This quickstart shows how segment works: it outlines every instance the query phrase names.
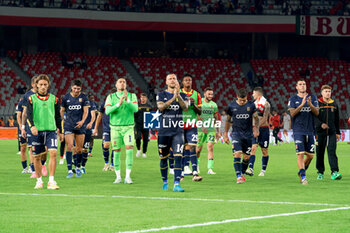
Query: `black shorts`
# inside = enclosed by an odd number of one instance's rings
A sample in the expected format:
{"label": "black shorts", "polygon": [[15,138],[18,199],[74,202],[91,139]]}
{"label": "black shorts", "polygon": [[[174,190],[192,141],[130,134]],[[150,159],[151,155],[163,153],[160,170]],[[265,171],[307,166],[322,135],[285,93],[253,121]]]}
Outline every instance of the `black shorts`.
{"label": "black shorts", "polygon": [[183,154],[184,142],[184,138],[183,134],[176,134],[178,135],[170,136],[158,136],[158,146],[159,156],[162,158],[166,157],[170,154],[169,153],[171,147],[174,155],[175,156],[182,156]]}

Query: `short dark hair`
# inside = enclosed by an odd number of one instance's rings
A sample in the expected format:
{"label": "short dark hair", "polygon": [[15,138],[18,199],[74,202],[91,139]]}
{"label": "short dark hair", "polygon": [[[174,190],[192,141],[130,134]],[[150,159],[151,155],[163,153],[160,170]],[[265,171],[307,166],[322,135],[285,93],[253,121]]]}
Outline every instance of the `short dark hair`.
{"label": "short dark hair", "polygon": [[298,83],[299,82],[306,82],[305,79],[301,78],[299,78],[296,82],[296,86]]}
{"label": "short dark hair", "polygon": [[208,87],[204,89],[204,93],[208,91],[213,91],[213,88],[209,87]]}
{"label": "short dark hair", "polygon": [[253,91],[256,91],[262,94],[263,92],[263,91],[262,87],[255,87]]}
{"label": "short dark hair", "polygon": [[140,96],[144,96],[147,97],[147,94],[145,93],[141,93]]}
{"label": "short dark hair", "polygon": [[248,94],[246,89],[244,88],[240,88],[242,89],[239,89],[237,93],[237,97],[242,98],[248,97],[247,96]]}
{"label": "short dark hair", "polygon": [[191,77],[189,78],[193,79],[193,76],[191,74],[185,73],[184,73],[182,77],[182,81],[185,77]]}
{"label": "short dark hair", "polygon": [[116,93],[117,92],[117,88],[115,87],[113,87],[108,94],[108,95],[111,94]]}
{"label": "short dark hair", "polygon": [[76,79],[72,81],[72,86],[77,86],[81,87],[82,85],[82,83],[80,79]]}

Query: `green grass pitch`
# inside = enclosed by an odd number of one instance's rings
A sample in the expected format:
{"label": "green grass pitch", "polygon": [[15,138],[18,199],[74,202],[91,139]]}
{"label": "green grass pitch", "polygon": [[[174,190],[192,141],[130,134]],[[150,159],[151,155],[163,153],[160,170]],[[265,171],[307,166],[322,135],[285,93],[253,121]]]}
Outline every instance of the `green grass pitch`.
{"label": "green grass pitch", "polygon": [[[46,190],[48,177],[44,177],[44,190],[34,190],[35,180],[29,178],[30,174],[21,174],[20,157],[17,153],[17,140],[1,140],[0,145],[0,232],[120,232],[152,229],[159,232],[309,232],[349,232],[350,224],[350,145],[338,142],[338,154],[340,169],[344,179],[337,181],[331,181],[327,157],[325,161],[326,167],[325,180],[321,181],[316,180],[315,160],[313,160],[307,173],[309,185],[305,187],[299,183],[294,144],[287,144],[280,146],[270,146],[270,159],[265,177],[257,177],[261,167],[261,152],[258,148],[254,177],[246,177],[246,184],[236,184],[235,179],[231,146],[219,143],[214,148],[215,161],[214,168],[216,175],[207,175],[207,151],[203,151],[200,166],[203,182],[194,183],[188,175],[181,184],[186,191],[182,193],[161,190],[162,182],[160,177],[159,164],[156,142],[150,142],[147,159],[134,157],[134,165],[132,175],[134,185],[114,184],[115,172],[102,172],[103,160],[100,140],[95,140],[93,154],[86,166],[87,174],[80,178],[66,179],[67,170],[66,165],[58,165],[55,177],[61,190]],[[125,155],[123,152],[122,171],[123,178],[125,173]],[[169,229],[165,227],[185,225],[188,227]],[[169,187],[173,186],[173,176],[169,176]],[[309,211],[329,209],[332,211],[316,212]],[[310,203],[322,203],[317,205]],[[303,215],[300,211],[306,211]],[[333,210],[342,207],[346,208]]]}

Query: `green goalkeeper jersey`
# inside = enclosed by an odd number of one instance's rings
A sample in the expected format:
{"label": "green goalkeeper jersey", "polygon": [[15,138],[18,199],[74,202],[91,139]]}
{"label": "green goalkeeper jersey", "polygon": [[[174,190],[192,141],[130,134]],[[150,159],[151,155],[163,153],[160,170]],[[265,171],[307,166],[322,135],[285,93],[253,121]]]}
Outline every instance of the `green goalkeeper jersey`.
{"label": "green goalkeeper jersey", "polygon": [[[218,111],[218,108],[216,103],[212,101],[211,100],[208,104],[205,100],[203,100],[202,105],[202,114],[200,115],[203,120],[203,125],[208,131],[209,132],[215,132],[215,126],[214,128],[215,122],[214,113],[215,115]],[[199,131],[202,132],[202,128],[199,128]]]}
{"label": "green goalkeeper jersey", "polygon": [[121,97],[124,93],[122,92],[117,92],[109,95],[108,96],[105,103],[105,110],[106,114],[110,116],[110,125],[113,126],[125,126],[134,125],[134,113],[138,111],[138,104],[136,95],[133,93],[129,93],[128,91],[128,99],[127,101],[123,100],[123,102],[119,107],[118,105],[120,101]]}

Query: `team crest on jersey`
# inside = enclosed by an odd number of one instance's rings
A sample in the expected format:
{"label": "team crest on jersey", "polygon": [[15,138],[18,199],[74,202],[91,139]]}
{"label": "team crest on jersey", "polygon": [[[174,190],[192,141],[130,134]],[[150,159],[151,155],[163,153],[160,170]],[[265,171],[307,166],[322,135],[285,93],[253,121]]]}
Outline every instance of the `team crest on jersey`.
{"label": "team crest on jersey", "polygon": [[209,106],[212,108],[213,108],[213,106]]}
{"label": "team crest on jersey", "polygon": [[331,112],[334,112],[334,110],[335,109],[331,108]]}
{"label": "team crest on jersey", "polygon": [[116,141],[114,141],[114,145],[116,145]]}
{"label": "team crest on jersey", "polygon": [[249,112],[250,111],[250,107],[247,107],[247,111]]}
{"label": "team crest on jersey", "polygon": [[79,102],[82,102],[82,98],[79,98]]}

